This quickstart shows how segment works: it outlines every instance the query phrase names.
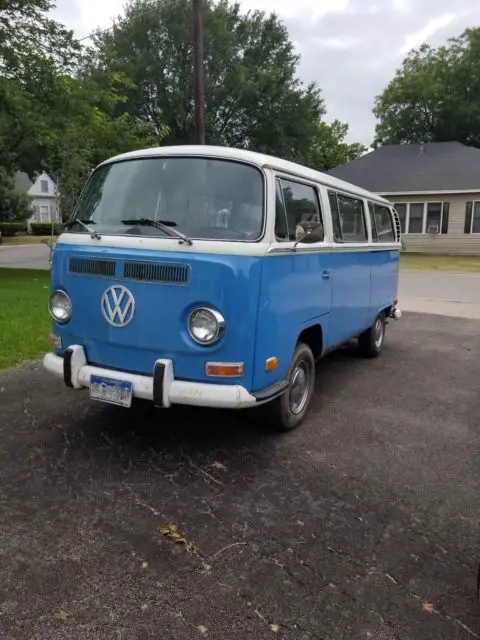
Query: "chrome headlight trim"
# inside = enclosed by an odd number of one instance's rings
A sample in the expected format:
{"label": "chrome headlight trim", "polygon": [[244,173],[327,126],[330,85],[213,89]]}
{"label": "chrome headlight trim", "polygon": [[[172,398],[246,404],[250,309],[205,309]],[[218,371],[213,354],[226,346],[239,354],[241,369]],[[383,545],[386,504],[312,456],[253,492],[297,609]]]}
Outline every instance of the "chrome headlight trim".
{"label": "chrome headlight trim", "polygon": [[[190,314],[187,322],[187,326],[190,337],[198,344],[205,346],[209,346],[218,342],[224,334],[225,328],[225,319],[221,313],[209,307],[196,307]],[[203,338],[196,334],[194,323],[196,318],[202,313],[211,316],[211,320],[215,323],[215,328],[211,333],[211,337],[207,338]]]}
{"label": "chrome headlight trim", "polygon": [[58,289],[51,293],[48,305],[50,315],[56,322],[62,324],[68,322],[72,315],[72,303],[68,294],[64,290]]}

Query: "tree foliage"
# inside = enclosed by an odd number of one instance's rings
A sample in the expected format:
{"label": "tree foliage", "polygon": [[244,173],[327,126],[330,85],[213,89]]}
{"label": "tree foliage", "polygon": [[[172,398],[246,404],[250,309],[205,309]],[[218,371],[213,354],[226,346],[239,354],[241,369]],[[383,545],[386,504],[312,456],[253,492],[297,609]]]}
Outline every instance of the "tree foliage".
{"label": "tree foliage", "polygon": [[319,171],[326,171],[332,168],[349,162],[359,157],[367,151],[366,147],[359,143],[348,143],[345,141],[348,131],[348,125],[337,120],[335,120],[330,124],[324,121],[318,121],[315,135],[312,137],[309,154],[306,160],[306,164]]}
{"label": "tree foliage", "polygon": [[[75,78],[63,77],[63,88],[58,98],[58,120],[52,123],[55,140],[45,162],[49,172],[58,181],[61,198],[61,209],[63,217],[68,217],[84,183],[90,172],[96,165],[112,156],[136,149],[157,146],[161,143],[168,130],[160,125],[158,130],[150,123],[144,122],[130,115],[121,108],[124,98],[123,93],[131,86],[127,79],[118,74],[103,77],[103,84],[99,84],[95,79],[86,75]],[[63,117],[65,113],[69,114],[67,118]]]}
{"label": "tree foliage", "polygon": [[[205,0],[204,5],[206,129],[207,143],[249,148],[298,159],[306,156],[319,119],[325,111],[319,89],[313,84],[304,86],[295,75],[298,59],[285,27],[274,14],[268,16],[258,11],[241,14],[239,3]],[[96,35],[99,70],[121,71],[132,80],[133,86],[125,104],[129,113],[155,125],[166,123],[169,127],[168,144],[192,143],[194,135],[193,71],[191,2],[187,0],[175,2],[152,0],[130,0],[123,17],[118,18],[112,31]]]}
{"label": "tree foliage", "polygon": [[26,195],[16,192],[13,181],[4,168],[0,167],[0,222],[15,222],[24,221],[32,215],[31,203]]}
{"label": "tree foliage", "polygon": [[10,175],[21,169],[31,176],[44,169],[60,183],[63,213],[68,214],[89,171],[99,162],[113,155],[137,148],[161,143],[166,129],[159,123],[157,128],[130,115],[122,108],[126,93],[133,85],[122,73],[103,73],[100,82],[91,74],[91,54],[80,46],[70,31],[48,17],[47,13],[53,6],[50,0],[0,0],[0,147],[0,163]]}
{"label": "tree foliage", "polygon": [[[8,176],[21,169],[32,177],[44,169],[59,185],[63,215],[68,216],[86,177],[98,163],[113,155],[141,147],[192,142],[194,129],[192,20],[190,0],[130,0],[112,30],[97,34],[92,48],[84,49],[70,31],[49,17],[53,4],[51,0],[0,0],[0,164]],[[313,83],[305,86],[296,75],[299,59],[284,25],[275,14],[268,15],[258,11],[242,13],[238,2],[204,0],[206,103],[206,135],[208,143],[252,149],[298,161],[318,169],[327,169],[351,159],[363,151],[361,145],[345,143],[348,126],[336,121],[330,125],[323,121],[325,107],[319,88]]]}
{"label": "tree foliage", "polygon": [[30,174],[42,167],[51,141],[52,130],[49,111],[56,108],[55,101],[59,91],[59,80],[63,74],[71,73],[78,61],[81,47],[69,30],[49,18],[47,13],[53,6],[49,0],[0,0],[0,163],[11,170],[24,170]]}
{"label": "tree foliage", "polygon": [[449,40],[446,46],[433,48],[425,44],[408,55],[392,80],[381,95],[376,98],[374,112],[378,120],[375,141],[376,145],[410,142],[414,143],[457,140],[468,145],[480,147],[480,76],[478,72],[480,65],[480,28],[466,30],[458,37]]}

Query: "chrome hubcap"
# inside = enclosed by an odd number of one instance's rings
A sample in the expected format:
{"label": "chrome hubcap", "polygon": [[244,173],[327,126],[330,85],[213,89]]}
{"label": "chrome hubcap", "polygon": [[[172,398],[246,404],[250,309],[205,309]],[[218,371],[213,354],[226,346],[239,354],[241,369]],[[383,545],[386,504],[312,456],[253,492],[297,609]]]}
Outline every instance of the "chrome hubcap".
{"label": "chrome hubcap", "polygon": [[302,411],[307,403],[310,391],[311,379],[311,375],[309,367],[307,363],[303,361],[299,361],[296,365],[291,377],[289,400],[290,398],[290,409],[292,414],[296,415]]}
{"label": "chrome hubcap", "polygon": [[375,336],[375,340],[374,340],[376,348],[380,348],[382,344],[384,335],[384,328],[383,323],[381,318],[378,318],[375,324],[375,328],[374,330]]}

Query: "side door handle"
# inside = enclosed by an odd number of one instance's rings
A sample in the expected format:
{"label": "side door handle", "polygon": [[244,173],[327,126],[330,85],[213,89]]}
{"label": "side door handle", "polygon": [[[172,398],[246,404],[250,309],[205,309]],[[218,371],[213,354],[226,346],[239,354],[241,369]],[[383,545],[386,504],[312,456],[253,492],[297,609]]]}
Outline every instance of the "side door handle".
{"label": "side door handle", "polygon": [[331,279],[332,275],[332,272],[327,270],[323,270],[321,275],[322,279],[326,280]]}

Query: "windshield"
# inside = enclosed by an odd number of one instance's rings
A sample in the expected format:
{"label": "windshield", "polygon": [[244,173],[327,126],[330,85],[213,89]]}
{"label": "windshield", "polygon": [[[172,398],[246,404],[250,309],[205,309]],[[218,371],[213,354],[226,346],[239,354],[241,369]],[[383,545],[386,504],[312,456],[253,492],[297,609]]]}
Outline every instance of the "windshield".
{"label": "windshield", "polygon": [[102,166],[91,175],[81,196],[72,219],[70,232],[89,233],[76,219],[88,225],[97,233],[163,237],[175,237],[174,230],[192,239],[247,241],[251,242],[259,239],[262,234],[264,209],[264,179],[261,171],[252,166],[232,161],[194,157],[158,157],[123,161]]}

